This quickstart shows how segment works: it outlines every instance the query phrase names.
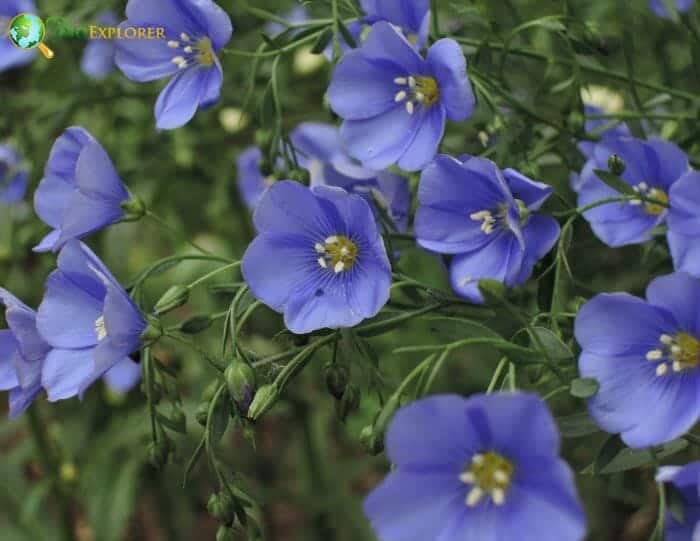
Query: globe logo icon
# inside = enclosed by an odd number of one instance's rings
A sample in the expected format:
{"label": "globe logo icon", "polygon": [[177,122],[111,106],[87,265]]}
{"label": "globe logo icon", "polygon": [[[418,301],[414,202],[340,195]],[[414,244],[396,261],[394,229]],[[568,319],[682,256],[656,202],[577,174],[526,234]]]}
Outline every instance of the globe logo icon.
{"label": "globe logo icon", "polygon": [[34,14],[28,13],[22,13],[13,18],[9,26],[8,35],[11,42],[17,47],[21,49],[28,50],[38,48],[46,58],[52,58],[54,55],[53,51],[43,44],[46,33],[46,29],[44,23],[41,18]]}

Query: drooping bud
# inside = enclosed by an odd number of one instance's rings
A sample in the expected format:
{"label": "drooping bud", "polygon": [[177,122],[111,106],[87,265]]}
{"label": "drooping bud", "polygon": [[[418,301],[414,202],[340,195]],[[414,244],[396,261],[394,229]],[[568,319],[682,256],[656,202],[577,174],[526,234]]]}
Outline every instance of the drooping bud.
{"label": "drooping bud", "polygon": [[348,383],[349,377],[348,371],[345,366],[335,363],[330,363],[326,366],[325,373],[325,378],[326,386],[330,394],[338,400],[342,398]]}
{"label": "drooping bud", "polygon": [[366,425],[362,430],[360,436],[360,440],[367,452],[373,455],[377,455],[383,451],[383,438],[376,438],[374,434],[374,429],[373,425]]}
{"label": "drooping bud", "polygon": [[224,491],[212,495],[209,500],[207,505],[207,509],[210,515],[223,523],[228,525],[233,522],[235,515],[235,506],[233,501],[228,493]]}
{"label": "drooping bud", "polygon": [[345,421],[348,416],[359,408],[361,397],[361,393],[359,387],[354,384],[348,384],[340,400],[336,403],[337,413],[341,421]]}
{"label": "drooping bud", "polygon": [[145,215],[147,210],[145,205],[143,201],[139,198],[132,198],[132,199],[125,201],[121,203],[121,208],[125,211],[125,216],[122,220],[127,222],[140,220]]}
{"label": "drooping bud", "polygon": [[608,167],[610,172],[618,176],[622,174],[625,170],[626,166],[625,162],[616,154],[611,154],[608,160]]}
{"label": "drooping bud", "polygon": [[142,333],[140,338],[143,345],[147,346],[151,345],[159,340],[163,335],[163,330],[162,325],[159,319],[151,316],[146,316],[147,323],[147,327]]}
{"label": "drooping bud", "polygon": [[246,414],[255,394],[256,388],[256,374],[253,368],[246,362],[242,360],[236,360],[225,369],[224,376],[230,395],[242,414]]}
{"label": "drooping bud", "polygon": [[183,285],[174,285],[169,288],[163,296],[159,299],[154,308],[154,311],[159,314],[164,314],[183,305],[188,302],[190,294],[189,288]]}

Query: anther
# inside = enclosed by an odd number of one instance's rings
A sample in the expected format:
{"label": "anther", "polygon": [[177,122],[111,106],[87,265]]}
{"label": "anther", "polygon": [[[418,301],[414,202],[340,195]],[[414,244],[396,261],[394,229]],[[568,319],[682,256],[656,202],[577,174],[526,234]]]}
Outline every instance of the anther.
{"label": "anther", "polygon": [[180,36],[181,40],[185,42],[189,42],[190,41],[190,37],[185,33],[184,32],[180,34]]}
{"label": "anther", "polygon": [[330,236],[325,239],[325,243],[328,244],[336,244],[338,241],[338,237],[334,235],[335,236]]}
{"label": "anther", "polygon": [[413,76],[409,76],[408,79],[408,83],[410,88],[412,89],[416,87],[416,80]]}
{"label": "anther", "polygon": [[175,49],[179,47],[179,42],[177,41],[171,40],[167,42],[168,47]]}
{"label": "anther", "polygon": [[673,361],[672,366],[674,372],[680,372],[682,369],[683,368],[681,362],[679,361]]}
{"label": "anther", "polygon": [[324,257],[319,257],[317,261],[322,268],[327,268],[327,263]]}
{"label": "anther", "polygon": [[339,261],[335,264],[334,268],[334,272],[336,273],[339,273],[343,271],[345,267],[343,261]]}
{"label": "anther", "polygon": [[666,364],[659,364],[656,368],[655,372],[657,376],[662,376],[666,373],[668,369],[668,365]]}
{"label": "anther", "polygon": [[659,339],[662,344],[666,345],[670,345],[674,342],[673,337],[667,334],[662,334]]}
{"label": "anther", "polygon": [[317,253],[322,254],[326,252],[326,251],[325,247],[321,244],[320,243],[316,243],[314,247]]}
{"label": "anther", "polygon": [[470,490],[467,496],[466,501],[467,506],[472,507],[476,506],[482,498],[484,494],[483,490],[479,487],[475,487]]}
{"label": "anther", "polygon": [[504,504],[505,500],[505,493],[502,489],[498,488],[494,488],[491,492],[491,496],[492,500],[495,505],[500,506]]}
{"label": "anther", "polygon": [[663,358],[663,352],[658,349],[657,349],[649,351],[646,355],[646,359],[649,361],[655,361],[659,360]]}
{"label": "anther", "polygon": [[412,101],[407,101],[405,106],[408,113],[408,114],[412,115],[414,112],[414,105]]}
{"label": "anther", "polygon": [[184,47],[184,52],[188,54],[191,54],[193,52],[193,48],[191,46],[188,46]]}
{"label": "anther", "polygon": [[416,92],[415,95],[416,100],[420,102],[423,102],[425,98],[424,94],[420,92]]}
{"label": "anther", "polygon": [[407,94],[404,90],[400,91],[396,94],[394,99],[396,103],[403,101],[407,96]]}
{"label": "anther", "polygon": [[394,83],[398,85],[406,85],[408,81],[407,82],[407,78],[403,77],[398,77],[394,79]]}

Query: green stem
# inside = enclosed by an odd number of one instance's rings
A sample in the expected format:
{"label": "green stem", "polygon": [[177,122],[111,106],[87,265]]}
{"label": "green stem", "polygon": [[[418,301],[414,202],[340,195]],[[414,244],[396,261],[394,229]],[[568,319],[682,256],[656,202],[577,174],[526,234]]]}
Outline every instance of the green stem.
{"label": "green stem", "polygon": [[162,228],[169,233],[198,251],[207,255],[213,255],[211,252],[201,247],[194,242],[186,238],[183,233],[169,224],[150,210],[146,210],[146,216],[147,216]]}
{"label": "green stem", "polygon": [[489,394],[493,392],[497,384],[497,383],[506,367],[509,363],[508,358],[504,356],[501,358],[491,379],[485,394]]}
{"label": "green stem", "polygon": [[36,403],[31,406],[27,412],[27,417],[32,435],[38,451],[40,460],[45,471],[49,478],[60,508],[63,532],[63,536],[66,541],[73,541],[77,540],[74,529],[70,498],[60,485],[60,465],[52,452],[50,443],[42,422],[39,410],[39,404]]}
{"label": "green stem", "polygon": [[241,265],[241,261],[236,261],[223,266],[208,273],[195,280],[186,287],[191,290],[200,284],[206,281],[210,278],[220,273],[230,269],[239,267]]}

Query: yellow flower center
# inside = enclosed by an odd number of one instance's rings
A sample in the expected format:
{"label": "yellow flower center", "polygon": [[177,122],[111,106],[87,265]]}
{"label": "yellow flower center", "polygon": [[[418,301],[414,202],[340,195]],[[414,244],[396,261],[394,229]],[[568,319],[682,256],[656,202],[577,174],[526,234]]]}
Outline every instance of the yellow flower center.
{"label": "yellow flower center", "polygon": [[197,43],[198,55],[198,60],[199,64],[206,66],[212,66],[214,63],[214,54],[211,41],[208,37],[204,37]]}
{"label": "yellow flower center", "polygon": [[635,205],[640,205],[644,202],[644,210],[649,214],[655,216],[661,215],[665,211],[667,210],[669,199],[667,194],[663,189],[650,187],[645,181],[633,186],[633,190],[646,198],[658,201],[658,203],[645,201],[641,199],[634,199],[630,201],[630,204]]}
{"label": "yellow flower center", "polygon": [[394,98],[395,103],[403,103],[408,113],[413,114],[417,106],[429,107],[438,102],[440,97],[439,88],[437,82],[433,77],[427,76],[408,76],[394,78],[394,84],[398,85],[398,90]]}
{"label": "yellow flower center", "polygon": [[349,269],[353,266],[357,258],[359,250],[357,244],[347,237],[343,235],[334,235],[325,239],[324,243],[315,243],[315,250],[319,256],[317,261],[320,266],[325,269],[332,269],[336,274]]}
{"label": "yellow flower center", "polygon": [[[432,105],[438,101],[440,96],[439,88],[437,82],[433,77],[427,76],[420,76],[415,78],[416,82],[416,90],[415,95],[417,100],[428,106]],[[422,100],[417,98],[422,95]]]}
{"label": "yellow flower center", "polygon": [[506,493],[510,485],[514,469],[513,464],[501,455],[494,452],[473,455],[470,466],[460,475],[460,480],[464,483],[472,486],[466,497],[466,506],[475,507],[487,493],[495,505],[502,505],[505,501]]}
{"label": "yellow flower center", "polygon": [[659,339],[661,344],[658,348],[648,351],[645,358],[649,361],[658,363],[656,366],[656,376],[662,376],[668,373],[671,367],[673,372],[678,373],[684,370],[693,369],[700,365],[700,340],[694,336],[681,332],[674,336],[663,334]]}

